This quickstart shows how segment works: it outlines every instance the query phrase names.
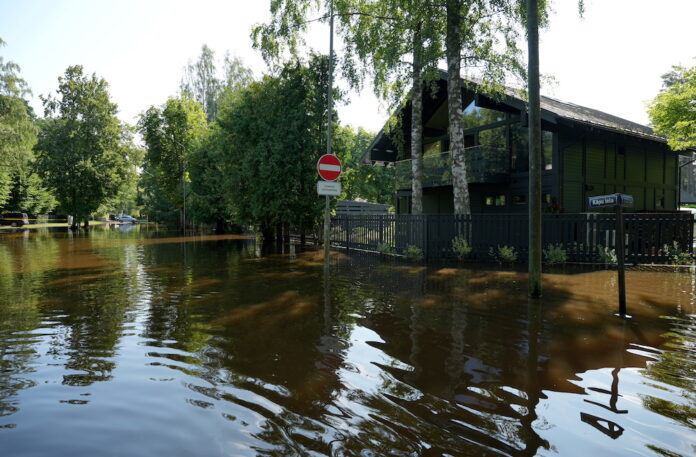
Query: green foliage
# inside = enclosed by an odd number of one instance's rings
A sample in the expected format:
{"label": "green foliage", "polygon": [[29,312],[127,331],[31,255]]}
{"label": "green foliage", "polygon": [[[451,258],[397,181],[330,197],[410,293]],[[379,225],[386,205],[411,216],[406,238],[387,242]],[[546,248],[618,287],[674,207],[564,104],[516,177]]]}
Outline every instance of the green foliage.
{"label": "green foliage", "polygon": [[38,142],[35,149],[37,153],[37,166],[45,182],[51,189],[64,211],[75,216],[76,220],[85,220],[103,203],[117,194],[126,177],[131,149],[129,145],[130,135],[116,116],[117,106],[110,101],[107,82],[95,75],[89,76],[85,75],[81,66],[70,66],[59,80],[59,86],[55,96],[43,98],[45,118],[42,122]]}
{"label": "green foliage", "polygon": [[394,205],[395,171],[394,167],[377,167],[360,163],[362,155],[369,146],[375,135],[361,128],[354,130],[350,127],[338,125],[335,129],[334,145],[333,152],[341,159],[343,166],[343,172],[341,177],[342,193],[341,198],[349,200],[361,199],[370,202]]}
{"label": "green foliage", "polygon": [[672,246],[665,244],[663,248],[663,252],[670,257],[670,259],[673,265],[693,265],[695,262],[694,253],[686,251],[682,249],[677,241],[674,241]]}
{"label": "green foliage", "polygon": [[180,85],[181,92],[200,103],[204,110],[209,122],[213,122],[216,117],[221,96],[226,91],[235,91],[245,87],[253,81],[252,71],[243,65],[243,61],[237,57],[232,57],[227,51],[223,63],[223,75],[219,77],[215,62],[215,54],[213,50],[204,44],[198,59],[195,63],[189,62],[185,69]]}
{"label": "green foliage", "polygon": [[422,249],[414,245],[408,245],[404,253],[407,260],[414,262],[419,262],[423,260],[423,253]]}
{"label": "green foliage", "polygon": [[462,260],[468,257],[472,251],[472,247],[469,244],[468,240],[461,236],[456,236],[452,241],[452,249],[459,259]]}
{"label": "green foliage", "polygon": [[222,101],[217,121],[219,128],[214,131],[215,141],[220,143],[225,179],[223,189],[228,198],[228,207],[239,223],[253,225],[267,231],[277,223],[287,222],[302,230],[310,230],[315,227],[322,214],[323,202],[316,194],[316,161],[323,152],[325,137],[327,74],[327,58],[314,56],[307,65],[296,63],[286,65],[275,78],[268,76],[227,97]]}
{"label": "green foliage", "polygon": [[379,243],[377,247],[377,249],[378,253],[386,255],[391,255],[395,254],[396,251],[394,247],[387,243]]}
{"label": "green foliage", "polygon": [[598,255],[601,262],[607,264],[615,264],[618,262],[616,253],[615,249],[610,249],[601,245],[597,245],[597,251]]}
{"label": "green foliage", "polygon": [[568,258],[567,251],[564,249],[562,244],[549,244],[546,249],[542,251],[546,264],[562,264],[567,262]]}
{"label": "green foliage", "polygon": [[518,259],[518,255],[514,247],[502,246],[498,245],[497,248],[490,247],[489,251],[489,255],[496,261],[503,263],[513,263]]}
{"label": "green foliage", "polygon": [[151,107],[142,115],[138,125],[147,149],[143,166],[143,174],[149,177],[143,180],[143,189],[147,206],[150,212],[157,213],[161,216],[166,214],[165,221],[172,222],[177,210],[183,211],[185,201],[188,197],[190,180],[189,169],[191,158],[195,151],[202,146],[209,132],[205,114],[200,104],[186,95],[175,98],[169,98],[162,107]]}
{"label": "green foliage", "polygon": [[679,67],[673,67],[673,71],[663,76],[665,88],[655,98],[649,107],[649,113],[655,133],[667,136],[669,146],[674,150],[679,151],[696,146],[696,66],[691,68]]}
{"label": "green foliage", "polygon": [[[41,179],[34,171],[34,155],[32,149],[37,140],[37,130],[33,112],[23,97],[30,92],[26,83],[19,75],[20,67],[12,62],[6,62],[0,55],[0,209],[18,210],[34,214],[52,209],[56,203],[45,188]],[[0,45],[4,44],[0,39]]]}

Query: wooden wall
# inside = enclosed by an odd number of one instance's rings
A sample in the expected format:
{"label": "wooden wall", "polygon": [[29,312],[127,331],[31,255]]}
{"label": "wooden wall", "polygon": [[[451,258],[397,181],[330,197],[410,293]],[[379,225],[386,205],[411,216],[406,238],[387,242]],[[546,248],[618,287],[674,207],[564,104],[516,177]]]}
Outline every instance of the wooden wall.
{"label": "wooden wall", "polygon": [[573,213],[587,211],[587,197],[618,192],[634,195],[635,206],[630,211],[674,211],[676,206],[677,154],[669,150],[666,145],[652,141],[642,140],[624,136],[592,131],[581,134],[570,131],[560,131],[559,136],[559,149],[562,165],[560,186],[563,206],[566,212]]}

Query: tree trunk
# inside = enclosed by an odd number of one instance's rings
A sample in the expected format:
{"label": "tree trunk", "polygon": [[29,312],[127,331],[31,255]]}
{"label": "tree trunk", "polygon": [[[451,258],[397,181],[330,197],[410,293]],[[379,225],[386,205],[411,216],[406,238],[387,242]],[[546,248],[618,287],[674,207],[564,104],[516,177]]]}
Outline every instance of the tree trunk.
{"label": "tree trunk", "polygon": [[216,219],[215,233],[217,234],[221,234],[225,233],[225,223],[222,219],[218,219],[217,221]]}
{"label": "tree trunk", "polygon": [[303,229],[300,234],[300,243],[302,247],[306,246],[306,234],[304,230],[305,229]]}
{"label": "tree trunk", "polygon": [[267,224],[262,224],[261,227],[261,232],[265,243],[271,242],[273,238],[273,231],[271,226]]}
{"label": "tree trunk", "polygon": [[462,111],[462,87],[460,75],[461,71],[461,50],[462,46],[461,29],[461,0],[447,0],[447,12],[446,51],[448,78],[447,84],[448,98],[448,111],[450,142],[449,148],[452,160],[453,198],[455,214],[471,214],[469,194],[465,152],[465,143],[461,121]]}
{"label": "tree trunk", "polygon": [[528,52],[528,79],[529,101],[528,113],[529,119],[529,190],[529,255],[528,259],[529,279],[529,295],[533,298],[541,297],[541,256],[542,252],[541,225],[541,132],[540,109],[539,53],[538,28],[538,0],[528,0],[527,4]]}
{"label": "tree trunk", "polygon": [[283,225],[280,221],[276,225],[276,241],[279,246],[283,244]]}
{"label": "tree trunk", "polygon": [[89,217],[85,217],[84,220],[84,225],[83,225],[85,230],[89,230]]}
{"label": "tree trunk", "polygon": [[422,122],[423,100],[423,90],[422,63],[423,45],[420,30],[420,25],[414,30],[413,41],[413,72],[412,105],[411,146],[412,188],[412,199],[411,214],[422,214],[423,210],[422,193],[423,159],[422,137],[423,127]]}
{"label": "tree trunk", "polygon": [[284,243],[286,244],[290,244],[290,225],[288,222],[284,222],[286,223],[283,223],[283,233]]}

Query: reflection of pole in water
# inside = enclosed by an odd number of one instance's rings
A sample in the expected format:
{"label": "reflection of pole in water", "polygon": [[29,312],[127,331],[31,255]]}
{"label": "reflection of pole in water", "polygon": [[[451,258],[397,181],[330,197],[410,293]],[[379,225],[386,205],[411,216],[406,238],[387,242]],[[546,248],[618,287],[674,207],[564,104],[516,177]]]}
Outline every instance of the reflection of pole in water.
{"label": "reflection of pole in water", "polygon": [[540,447],[548,448],[548,443],[538,435],[534,429],[533,424],[538,417],[536,409],[540,399],[538,372],[538,361],[539,357],[538,342],[542,311],[542,302],[537,299],[528,299],[527,336],[527,386],[526,390],[527,396],[527,412],[520,420],[522,428],[527,436],[525,447],[521,455],[536,455],[537,451]]}
{"label": "reflection of pole in water", "polygon": [[[626,325],[626,321],[622,321],[621,343],[621,347],[616,367],[612,371],[612,376],[611,391],[605,389],[593,387],[587,389],[602,394],[610,395],[609,406],[592,400],[584,399],[585,402],[605,409],[615,414],[627,414],[629,410],[620,410],[617,405],[619,396],[619,372],[624,363],[624,358],[623,354],[626,349],[625,337]],[[580,417],[582,422],[586,423],[615,440],[623,434],[624,428],[615,422],[604,418],[581,412]]]}

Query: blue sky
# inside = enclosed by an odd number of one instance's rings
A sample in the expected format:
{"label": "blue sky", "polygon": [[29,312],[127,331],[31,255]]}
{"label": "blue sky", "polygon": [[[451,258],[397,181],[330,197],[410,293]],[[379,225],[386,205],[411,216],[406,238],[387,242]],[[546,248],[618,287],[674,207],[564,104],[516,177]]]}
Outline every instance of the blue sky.
{"label": "blue sky", "polygon": [[[268,2],[263,0],[90,0],[0,0],[0,35],[7,43],[0,55],[19,64],[34,93],[32,105],[41,113],[39,96],[55,90],[58,78],[69,65],[82,64],[88,72],[95,72],[109,82],[113,100],[119,105],[121,119],[134,124],[138,114],[153,104],[160,104],[176,93],[184,65],[197,56],[203,43],[216,50],[220,59],[226,50],[242,58],[258,77],[266,69],[258,52],[252,49],[249,36],[252,25],[269,19]],[[696,0],[588,0],[585,19],[578,19],[576,0],[555,0],[550,29],[541,33],[541,65],[543,73],[553,76],[556,82],[543,88],[544,94],[601,110],[638,122],[647,123],[645,105],[660,89],[660,76],[676,64],[696,65],[696,40],[693,36]],[[361,94],[352,94],[350,103],[338,109],[342,122],[377,131],[387,115],[380,102],[373,97],[368,86]],[[326,26],[319,24],[312,29],[309,39],[320,51],[326,51]]]}

